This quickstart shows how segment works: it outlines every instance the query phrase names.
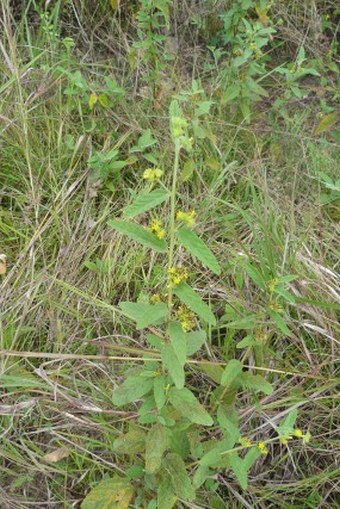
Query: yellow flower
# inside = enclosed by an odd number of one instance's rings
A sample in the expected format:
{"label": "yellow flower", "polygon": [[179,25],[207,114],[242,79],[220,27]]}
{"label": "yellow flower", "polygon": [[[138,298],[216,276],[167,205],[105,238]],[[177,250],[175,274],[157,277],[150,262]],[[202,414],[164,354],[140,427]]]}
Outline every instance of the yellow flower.
{"label": "yellow flower", "polygon": [[280,436],[280,441],[282,445],[287,445],[288,443],[288,441],[291,437],[290,436],[286,437],[282,436],[281,438]]}
{"label": "yellow flower", "polygon": [[241,445],[241,446],[245,447],[249,447],[253,444],[252,443],[248,438],[244,437],[240,437],[239,442]]}
{"label": "yellow flower", "polygon": [[163,300],[162,295],[158,293],[153,294],[150,298],[150,301],[155,304],[158,303],[162,302]]}
{"label": "yellow flower", "polygon": [[176,219],[179,221],[182,221],[188,225],[188,226],[193,227],[195,224],[196,211],[194,210],[192,210],[188,212],[186,212],[179,210],[176,215]]}
{"label": "yellow flower", "polygon": [[186,280],[188,277],[188,272],[186,268],[178,267],[173,267],[168,270],[169,275],[169,285],[168,285],[170,288],[178,285],[182,282]]}
{"label": "yellow flower", "polygon": [[303,437],[303,433],[301,429],[297,428],[299,429],[295,429],[294,432],[294,436],[298,438],[302,438]]}
{"label": "yellow flower", "polygon": [[270,293],[273,293],[278,285],[278,283],[279,283],[277,278],[275,278],[268,281],[267,282],[267,288],[269,289]]}
{"label": "yellow flower", "polygon": [[269,309],[278,313],[282,313],[284,311],[283,307],[277,300],[271,299],[268,304],[268,307]]}
{"label": "yellow flower", "polygon": [[165,235],[165,231],[162,227],[162,224],[160,220],[153,220],[149,227],[148,228],[151,232],[155,234],[157,238],[162,239],[163,239]]}
{"label": "yellow flower", "polygon": [[145,170],[143,174],[143,179],[147,180],[151,182],[154,182],[160,179],[164,173],[161,169],[157,168],[149,168]]}
{"label": "yellow flower", "polygon": [[261,454],[266,455],[270,452],[269,451],[267,447],[265,442],[259,442],[257,445],[258,448],[261,453]]}
{"label": "yellow flower", "polygon": [[194,315],[188,307],[184,305],[181,305],[176,312],[176,315],[180,322],[183,330],[185,332],[187,332],[192,329],[195,325],[195,317]]}

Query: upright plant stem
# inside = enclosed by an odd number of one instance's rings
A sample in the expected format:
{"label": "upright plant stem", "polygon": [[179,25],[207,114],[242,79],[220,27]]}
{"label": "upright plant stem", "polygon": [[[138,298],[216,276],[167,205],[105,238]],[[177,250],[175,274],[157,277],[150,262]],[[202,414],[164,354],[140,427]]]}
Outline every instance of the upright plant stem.
{"label": "upright plant stem", "polygon": [[[180,145],[178,139],[175,142],[175,153],[173,169],[172,183],[171,198],[170,202],[171,206],[170,215],[170,241],[168,263],[168,274],[170,269],[173,265],[174,258],[175,236],[175,221],[176,205],[177,183],[179,161]],[[173,294],[172,288],[169,288],[168,297],[168,305],[169,319],[171,315]]]}

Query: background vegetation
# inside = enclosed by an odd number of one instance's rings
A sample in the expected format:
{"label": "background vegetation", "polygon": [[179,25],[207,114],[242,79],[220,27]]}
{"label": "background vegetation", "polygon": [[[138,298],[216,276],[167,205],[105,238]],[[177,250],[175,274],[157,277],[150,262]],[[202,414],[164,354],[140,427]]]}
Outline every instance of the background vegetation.
{"label": "background vegetation", "polygon": [[[338,120],[339,82],[338,39],[340,10],[335,0],[100,0],[2,1],[0,8],[0,236],[0,508],[216,508],[328,509],[339,505],[339,400],[338,395],[339,319],[339,139]],[[188,236],[176,244],[175,210],[194,215],[181,217],[207,245],[194,250]],[[194,302],[181,294],[184,282],[169,288],[168,267],[186,267],[189,283],[199,301]],[[121,217],[143,228],[153,223],[154,234],[142,243],[122,234]],[[154,313],[167,303],[173,303],[187,335],[173,322],[164,326]],[[139,194],[159,190],[151,211],[150,195],[142,207]],[[160,168],[159,179],[145,179],[147,169]],[[162,246],[173,239],[172,261]],[[139,303],[136,329],[136,309],[120,303]]]}

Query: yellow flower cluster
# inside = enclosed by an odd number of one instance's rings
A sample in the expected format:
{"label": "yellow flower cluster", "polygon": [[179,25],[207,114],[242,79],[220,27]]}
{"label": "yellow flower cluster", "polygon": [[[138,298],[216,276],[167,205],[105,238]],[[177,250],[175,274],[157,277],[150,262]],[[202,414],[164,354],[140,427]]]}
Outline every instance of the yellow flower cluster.
{"label": "yellow flower cluster", "polygon": [[257,447],[261,453],[261,454],[266,455],[270,452],[269,451],[267,447],[265,442],[259,442],[257,445]]}
{"label": "yellow flower cluster", "polygon": [[188,307],[184,305],[181,305],[176,312],[176,315],[180,322],[182,327],[183,331],[186,332],[190,331],[195,325],[195,317],[194,315]]}
{"label": "yellow flower cluster", "polygon": [[194,210],[192,210],[188,212],[186,212],[179,210],[176,215],[176,219],[179,221],[182,221],[190,227],[193,227],[195,224],[196,211]]}
{"label": "yellow flower cluster", "polygon": [[149,168],[145,170],[143,174],[143,179],[147,180],[151,182],[155,182],[159,180],[162,176],[164,173],[161,169],[157,168]]}
{"label": "yellow flower cluster", "polygon": [[165,231],[162,227],[162,224],[160,220],[153,220],[148,228],[151,232],[155,234],[157,238],[162,239],[163,239],[165,235]]}
{"label": "yellow flower cluster", "polygon": [[287,445],[289,440],[291,440],[293,437],[301,439],[305,444],[309,442],[311,438],[311,436],[310,432],[304,433],[301,429],[297,428],[293,431],[293,433],[292,434],[288,434],[280,437],[280,441],[282,445]]}
{"label": "yellow flower cluster", "polygon": [[166,301],[166,296],[163,295],[158,293],[154,293],[150,298],[150,301],[154,304],[164,302]]}
{"label": "yellow flower cluster", "polygon": [[273,299],[271,299],[268,303],[268,308],[273,311],[278,313],[282,313],[284,311],[283,307],[277,300]]}
{"label": "yellow flower cluster", "polygon": [[243,447],[248,447],[252,446],[252,441],[245,437],[240,437],[239,442]]}
{"label": "yellow flower cluster", "polygon": [[169,274],[169,286],[170,288],[178,285],[182,282],[186,280],[188,277],[188,272],[186,268],[178,267],[171,267],[168,272]]}

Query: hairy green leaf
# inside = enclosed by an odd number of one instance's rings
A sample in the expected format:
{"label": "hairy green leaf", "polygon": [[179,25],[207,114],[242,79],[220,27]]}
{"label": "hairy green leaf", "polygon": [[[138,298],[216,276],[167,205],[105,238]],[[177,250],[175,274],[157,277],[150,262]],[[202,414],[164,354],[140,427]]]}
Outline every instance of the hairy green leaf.
{"label": "hairy green leaf", "polygon": [[187,283],[183,282],[174,288],[174,292],[177,297],[193,311],[203,320],[208,323],[212,325],[216,325],[216,320],[210,308],[192,288],[187,284]]}
{"label": "hairy green leaf", "polygon": [[242,372],[243,367],[241,362],[235,359],[231,359],[228,363],[224,371],[222,376],[221,383],[224,386],[230,386],[239,376]]}
{"label": "hairy green leaf", "polygon": [[178,454],[170,453],[164,458],[163,463],[164,467],[170,478],[172,487],[175,494],[179,497],[185,500],[191,501],[195,499],[195,492],[188,474],[186,470],[185,464],[182,458]]}
{"label": "hairy green leaf", "polygon": [[181,365],[184,366],[186,359],[186,352],[187,348],[186,341],[186,335],[182,328],[181,324],[178,322],[172,322],[169,324],[168,331],[169,337],[175,353]]}
{"label": "hairy green leaf", "polygon": [[187,355],[190,356],[197,352],[199,350],[206,340],[206,332],[202,330],[198,331],[187,332],[186,336],[186,341]]}
{"label": "hairy green leaf", "polygon": [[260,375],[253,375],[247,372],[243,372],[240,379],[242,386],[245,388],[253,390],[257,392],[259,391],[264,393],[268,395],[272,394],[273,390],[273,386],[268,382]]}
{"label": "hairy green leaf", "polygon": [[149,431],[147,435],[146,441],[145,460],[145,467],[146,471],[150,473],[154,473],[158,471],[161,466],[161,462],[163,454],[168,446],[168,435],[165,427],[160,424],[155,424]]}
{"label": "hairy green leaf", "polygon": [[138,376],[130,376],[113,392],[112,399],[113,403],[118,406],[122,406],[135,401],[139,399],[146,394],[152,389],[153,385],[153,380],[150,378],[145,378]]}
{"label": "hairy green leaf", "polygon": [[139,214],[143,213],[159,205],[165,201],[169,196],[169,192],[165,190],[161,189],[155,189],[149,192],[145,190],[139,194],[135,197],[133,201],[125,210],[125,216],[128,218],[133,218]]}
{"label": "hairy green leaf", "polygon": [[168,309],[165,303],[149,304],[143,303],[121,302],[119,305],[125,315],[131,318],[136,321],[136,325],[137,329],[142,329],[146,327],[151,324],[154,324],[160,321],[161,319],[166,317]]}
{"label": "hairy green leaf", "polygon": [[183,365],[180,363],[172,345],[168,344],[163,347],[162,352],[162,360],[164,365],[167,369],[173,381],[178,389],[184,388],[185,375]]}
{"label": "hairy green leaf", "polygon": [[103,480],[88,493],[81,505],[81,509],[127,509],[132,499],[134,493],[134,489],[128,480],[117,476]]}
{"label": "hairy green leaf", "polygon": [[171,403],[181,414],[185,418],[194,423],[209,426],[213,425],[213,420],[209,414],[199,402],[194,395],[189,389],[185,388],[180,389],[172,387],[169,392],[169,399]]}
{"label": "hairy green leaf", "polygon": [[160,484],[158,489],[157,498],[157,509],[172,509],[177,501],[177,497],[174,492],[171,481],[169,477],[165,477]]}
{"label": "hairy green leaf", "polygon": [[139,225],[125,221],[119,220],[108,220],[108,225],[113,228],[119,232],[128,236],[132,240],[134,240],[147,247],[151,248],[157,252],[165,252],[167,248],[165,241],[158,238],[152,232],[145,228]]}
{"label": "hairy green leaf", "polygon": [[182,226],[177,232],[177,236],[180,242],[192,255],[198,259],[213,272],[218,275],[222,272],[218,262],[216,258],[208,247],[203,240],[198,237],[196,233],[189,229]]}
{"label": "hairy green leaf", "polygon": [[145,433],[142,429],[136,428],[129,431],[116,439],[113,444],[113,450],[118,453],[123,454],[134,454],[139,453],[144,451],[145,447]]}

